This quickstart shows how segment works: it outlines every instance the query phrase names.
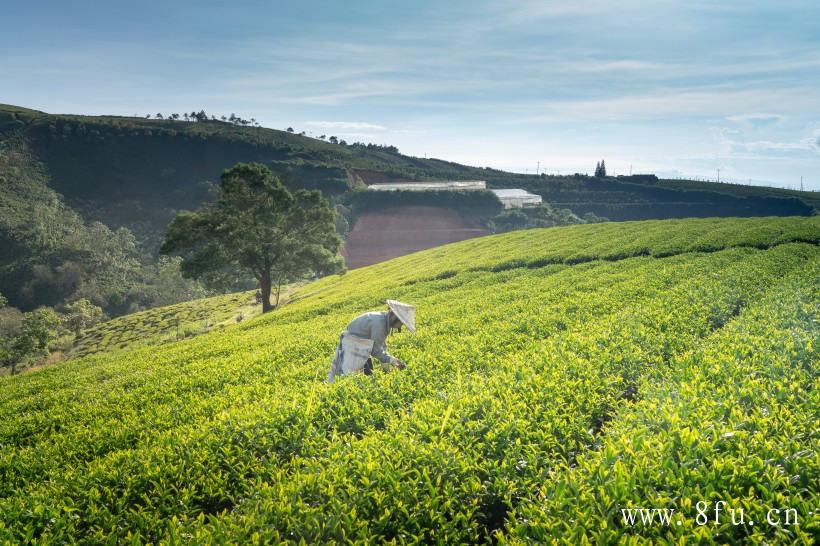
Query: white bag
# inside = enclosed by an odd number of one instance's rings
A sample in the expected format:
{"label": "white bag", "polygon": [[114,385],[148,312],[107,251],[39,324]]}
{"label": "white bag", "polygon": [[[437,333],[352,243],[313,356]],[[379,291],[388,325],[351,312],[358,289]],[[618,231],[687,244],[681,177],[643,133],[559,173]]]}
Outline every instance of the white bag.
{"label": "white bag", "polygon": [[361,371],[364,367],[368,358],[370,358],[373,345],[373,340],[358,337],[346,332],[341,338],[341,356],[342,360],[341,373],[345,375],[356,372]]}

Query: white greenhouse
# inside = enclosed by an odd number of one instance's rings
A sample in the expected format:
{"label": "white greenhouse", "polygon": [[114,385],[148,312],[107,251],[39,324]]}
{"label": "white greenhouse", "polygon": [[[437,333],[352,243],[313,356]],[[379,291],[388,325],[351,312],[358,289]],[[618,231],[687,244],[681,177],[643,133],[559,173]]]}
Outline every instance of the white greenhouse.
{"label": "white greenhouse", "polygon": [[[375,191],[439,191],[443,190],[452,191],[477,191],[486,190],[486,182],[481,180],[461,181],[449,181],[409,182],[385,183],[372,184],[368,186],[368,190]],[[505,209],[533,207],[541,206],[542,197],[522,189],[490,189],[498,197]]]}
{"label": "white greenhouse", "polygon": [[493,189],[489,191],[493,191],[502,203],[505,209],[517,208],[536,207],[542,205],[542,196],[530,193],[522,189]]}

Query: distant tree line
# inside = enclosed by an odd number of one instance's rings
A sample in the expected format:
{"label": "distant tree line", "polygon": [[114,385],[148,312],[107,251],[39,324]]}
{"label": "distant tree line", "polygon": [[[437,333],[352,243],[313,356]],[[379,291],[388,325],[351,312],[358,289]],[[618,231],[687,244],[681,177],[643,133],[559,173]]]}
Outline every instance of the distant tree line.
{"label": "distant tree line", "polygon": [[179,121],[198,122],[219,121],[239,126],[243,126],[262,127],[254,118],[246,119],[237,116],[233,113],[228,116],[223,115],[219,117],[213,115],[209,115],[203,110],[182,114],[176,113],[167,114],[157,113],[153,115],[147,113],[144,118],[149,119]]}
{"label": "distant tree line", "polygon": [[487,225],[494,233],[498,233],[524,229],[549,227],[590,223],[597,223],[607,221],[607,219],[588,213],[582,216],[577,215],[567,208],[557,208],[545,203],[539,207],[508,209],[489,219]]}
{"label": "distant tree line", "polygon": [[41,307],[29,312],[22,312],[13,307],[9,307],[7,299],[0,293],[0,370],[7,369],[13,375],[22,367],[38,364],[54,350],[67,350],[76,337],[105,318],[103,310],[86,299],[80,299],[62,306],[59,311],[49,307]]}
{"label": "distant tree line", "polygon": [[[380,151],[398,154],[399,150],[396,146],[390,145],[383,145],[370,143],[358,142],[349,143],[343,139],[341,139],[334,135],[321,134],[314,138],[321,140],[326,141],[332,144],[337,144],[363,150],[374,151]],[[293,134],[297,134],[292,127],[287,127],[286,132]],[[304,131],[297,133],[301,136],[306,136],[306,133]]]}
{"label": "distant tree line", "polygon": [[381,145],[369,143],[355,142],[349,146],[352,146],[350,147],[363,149],[371,151],[381,151],[393,153],[398,154],[399,150],[396,146],[388,145]]}

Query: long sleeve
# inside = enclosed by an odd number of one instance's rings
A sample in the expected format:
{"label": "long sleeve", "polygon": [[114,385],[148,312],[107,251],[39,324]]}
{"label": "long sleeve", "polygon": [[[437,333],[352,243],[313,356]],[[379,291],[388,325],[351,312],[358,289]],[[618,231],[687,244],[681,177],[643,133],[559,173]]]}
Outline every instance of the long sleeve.
{"label": "long sleeve", "polygon": [[390,332],[387,320],[388,316],[388,312],[369,312],[355,318],[347,327],[346,332],[359,337],[372,340],[373,342],[372,348],[370,353],[372,357],[379,360],[384,370],[387,371],[397,364],[398,360],[387,352],[386,340]]}
{"label": "long sleeve", "polygon": [[373,346],[370,354],[377,359],[383,364],[393,364],[398,360],[387,352],[386,339],[389,334],[389,328],[387,322],[387,312],[371,312],[359,316],[348,325],[347,330],[351,334],[368,339],[373,340]]}
{"label": "long sleeve", "polygon": [[382,316],[377,320],[372,321],[371,332],[371,338],[373,341],[373,347],[370,353],[379,360],[383,364],[394,364],[397,359],[387,352],[386,339],[389,333],[389,329],[387,325],[386,316]]}
{"label": "long sleeve", "polygon": [[381,363],[386,364],[394,364],[397,359],[388,353],[386,348],[386,344],[383,340],[382,343],[377,346],[375,342],[371,354],[378,359]]}

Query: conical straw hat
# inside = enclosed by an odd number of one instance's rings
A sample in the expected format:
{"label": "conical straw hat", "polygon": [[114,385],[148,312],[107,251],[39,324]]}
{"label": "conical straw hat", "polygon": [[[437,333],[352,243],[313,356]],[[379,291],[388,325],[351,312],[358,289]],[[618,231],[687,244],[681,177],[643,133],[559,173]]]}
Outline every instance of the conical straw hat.
{"label": "conical straw hat", "polygon": [[394,300],[387,300],[387,304],[389,308],[409,330],[411,333],[415,333],[415,311],[413,306]]}

